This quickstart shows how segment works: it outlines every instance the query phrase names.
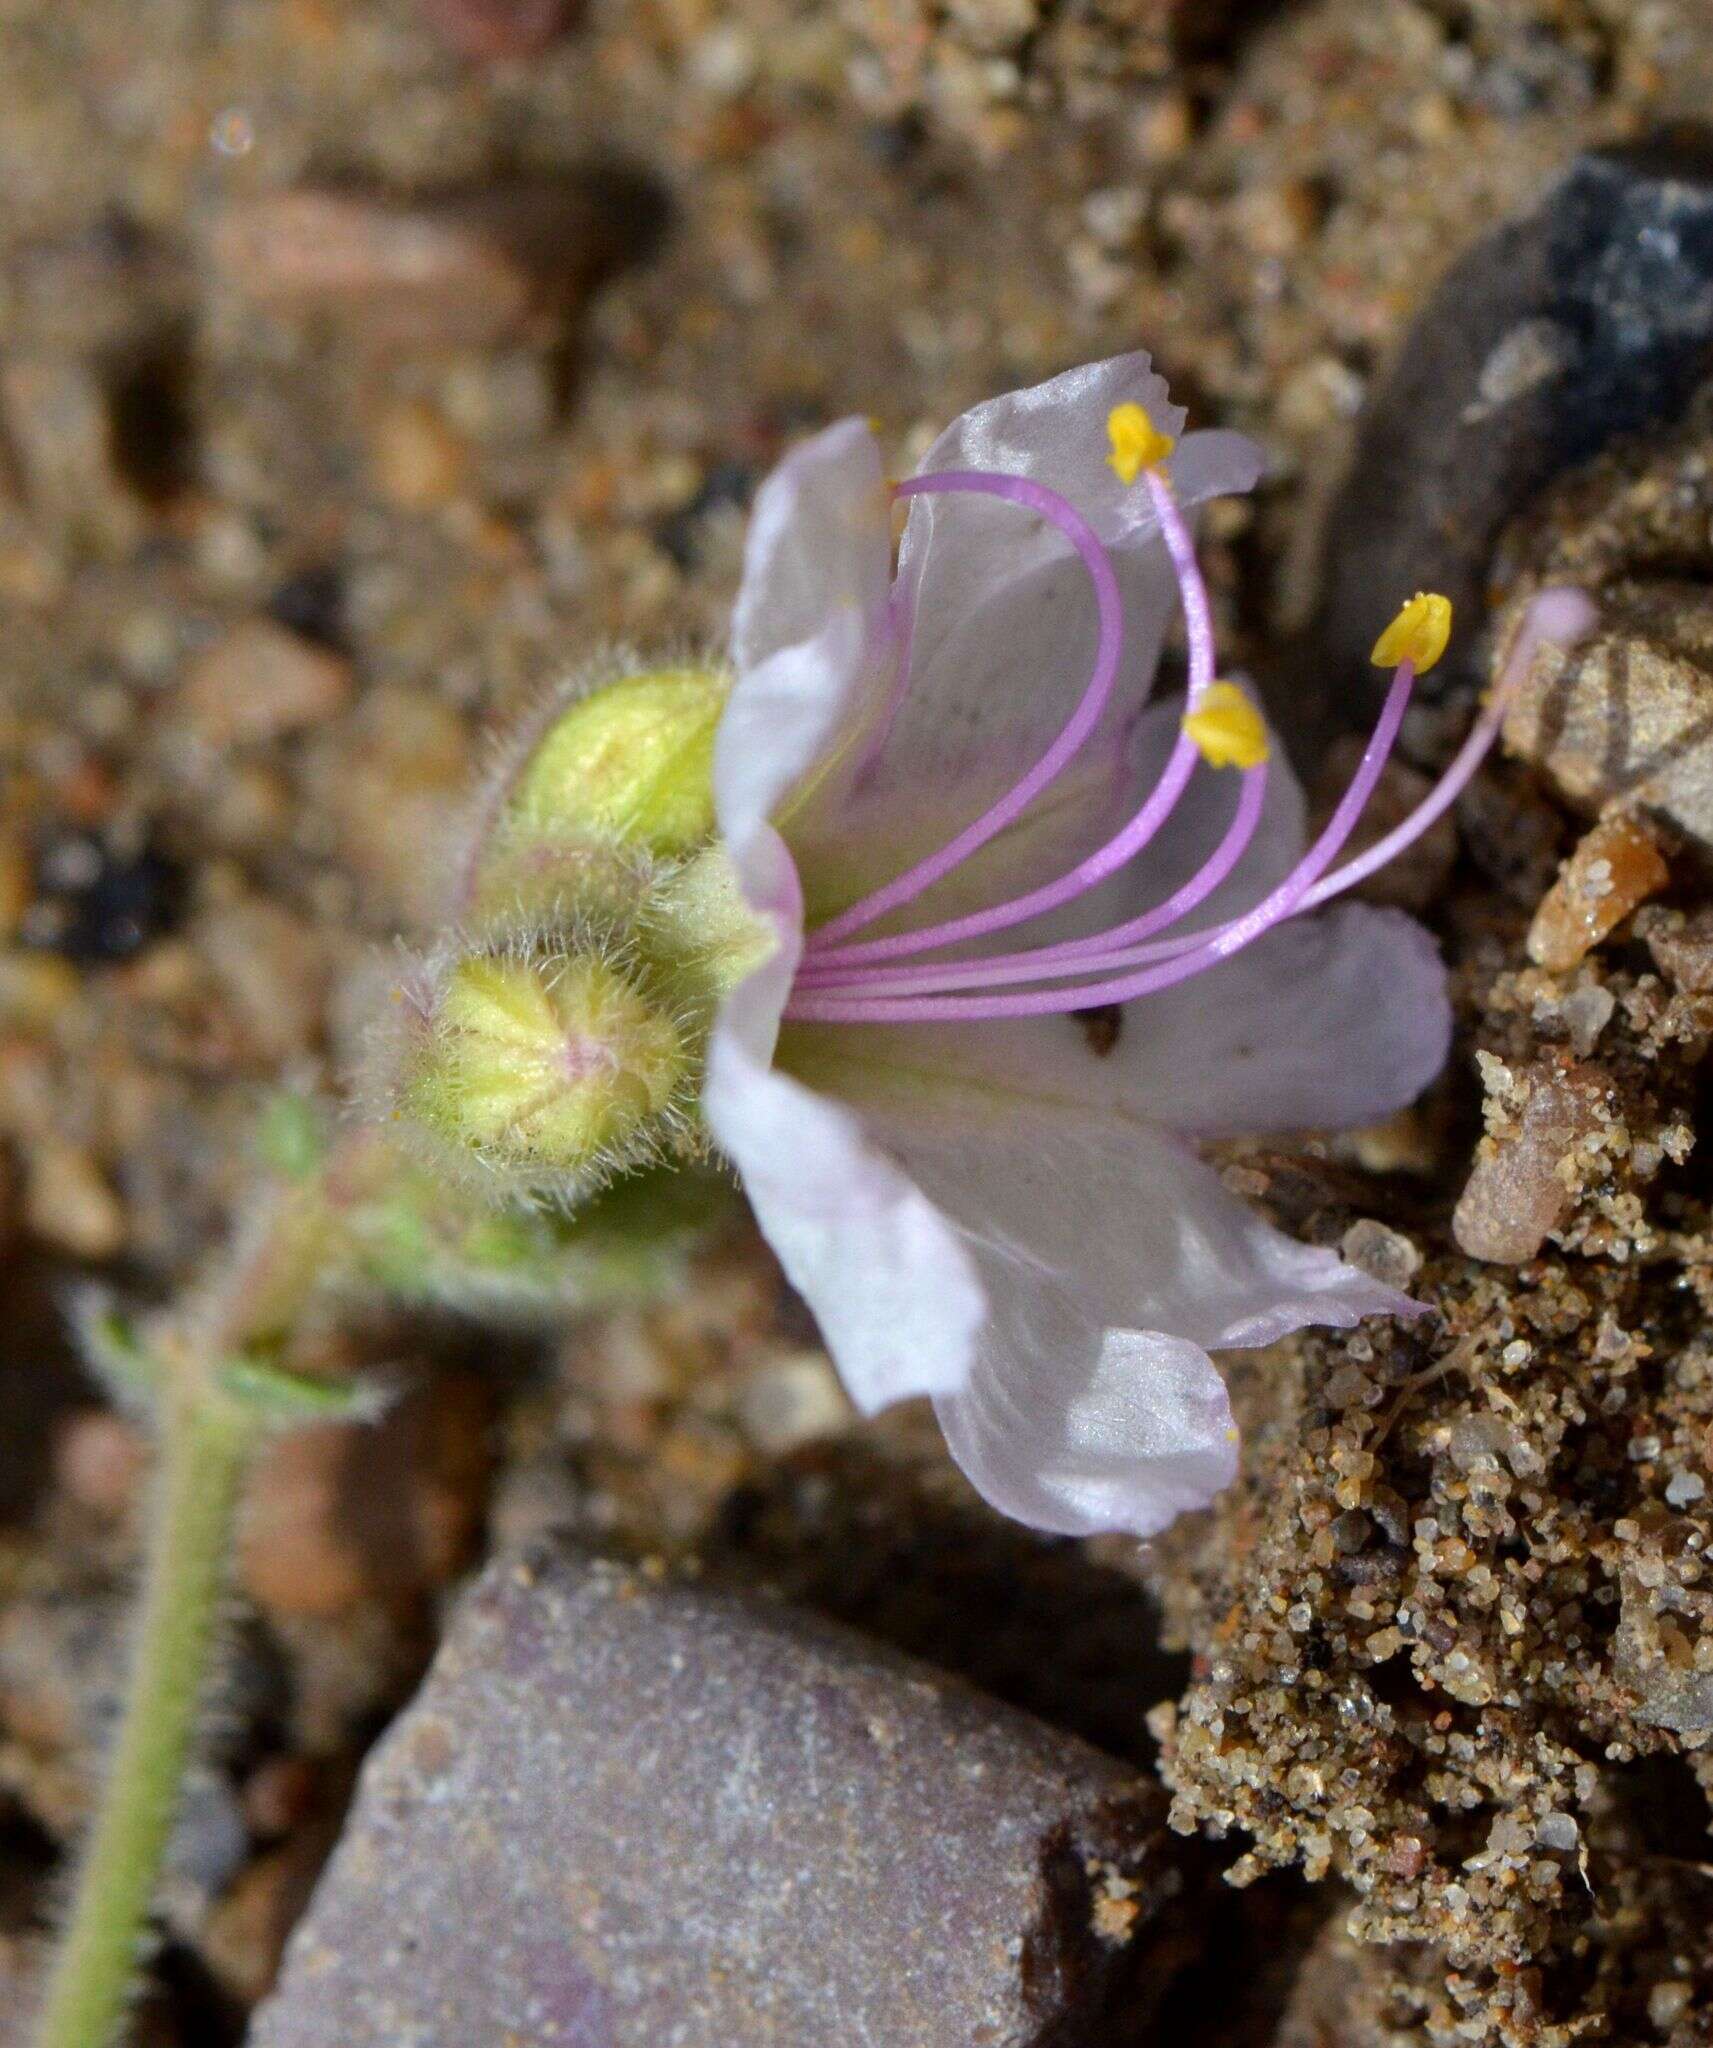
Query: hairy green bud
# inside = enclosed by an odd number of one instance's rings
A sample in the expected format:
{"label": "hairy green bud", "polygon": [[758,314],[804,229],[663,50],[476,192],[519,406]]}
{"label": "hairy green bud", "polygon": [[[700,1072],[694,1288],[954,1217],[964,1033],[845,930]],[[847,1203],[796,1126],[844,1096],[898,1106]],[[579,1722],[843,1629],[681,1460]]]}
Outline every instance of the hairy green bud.
{"label": "hairy green bud", "polygon": [[505,814],[514,828],[533,836],[616,841],[659,858],[677,857],[693,850],[713,833],[712,764],[715,734],[729,688],[729,676],[710,668],[677,666],[626,676],[593,691],[558,714],[529,754],[508,796]]}
{"label": "hairy green bud", "polygon": [[464,913],[479,920],[526,925],[541,918],[622,924],[637,911],[662,866],[669,868],[707,843],[713,835],[712,760],[715,734],[730,678],[718,669],[683,665],[620,676],[559,706],[528,731],[495,782],[470,868]]}
{"label": "hairy green bud", "polygon": [[452,953],[431,966],[426,987],[409,998],[414,1011],[395,1094],[402,1115],[454,1153],[489,1171],[509,1191],[567,1198],[600,1184],[614,1173],[681,1149],[685,1114],[682,1092],[694,1078],[685,1038],[671,1006],[646,986],[646,977],[598,950],[518,947]]}
{"label": "hairy green bud", "polygon": [[716,840],[676,868],[660,876],[642,904],[638,927],[640,940],[671,974],[675,988],[689,1005],[708,1014],[731,989],[766,958],[774,943],[772,933],[745,901],[727,849]]}
{"label": "hairy green bud", "polygon": [[404,1134],[429,1139],[434,1171],[457,1170],[492,1194],[566,1207],[644,1166],[703,1158],[710,1148],[698,1113],[707,1044],[720,1001],[769,948],[771,935],[746,904],[716,830],[712,776],[715,738],[731,679],[717,667],[690,664],[622,675],[555,708],[514,745],[489,787],[460,889],[460,924],[400,990],[399,1029],[378,1038],[369,1074]]}

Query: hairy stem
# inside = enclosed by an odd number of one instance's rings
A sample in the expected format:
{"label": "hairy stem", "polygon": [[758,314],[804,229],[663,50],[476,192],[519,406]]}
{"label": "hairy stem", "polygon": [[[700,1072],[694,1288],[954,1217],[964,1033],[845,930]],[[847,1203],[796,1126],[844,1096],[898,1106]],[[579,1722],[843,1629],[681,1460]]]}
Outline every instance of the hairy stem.
{"label": "hairy stem", "polygon": [[194,1374],[189,1385],[173,1389],[161,1406],[162,1461],[123,1716],[65,1930],[52,1969],[36,2037],[37,2048],[110,2048],[124,2023],[160,1868],[172,1829],[196,1724],[224,1584],[233,1514],[253,1428],[239,1411]]}

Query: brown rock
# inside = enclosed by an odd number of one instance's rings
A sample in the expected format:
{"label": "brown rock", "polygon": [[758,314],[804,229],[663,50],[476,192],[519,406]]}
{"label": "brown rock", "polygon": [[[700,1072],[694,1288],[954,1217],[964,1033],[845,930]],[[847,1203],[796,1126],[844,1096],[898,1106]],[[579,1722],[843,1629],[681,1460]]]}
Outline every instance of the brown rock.
{"label": "brown rock", "polygon": [[514,2039],[537,2048],[813,2048],[862,2040],[897,2048],[1126,2048],[1147,2038],[1152,1995],[1162,1988],[1161,1912],[1175,1889],[1158,1790],[1092,1750],[929,1669],[778,1604],[547,1550],[496,1562],[461,1608],[423,1692],[370,1759],[348,1829],[251,2036],[256,2048],[458,2047]]}
{"label": "brown rock", "polygon": [[33,898],[34,886],[31,861],[20,834],[12,831],[0,833],[0,944],[9,943],[15,936]]}
{"label": "brown rock", "polygon": [[84,1150],[57,1140],[46,1140],[32,1150],[27,1160],[23,1210],[26,1226],[48,1243],[76,1258],[97,1262],[115,1256],[124,1245],[127,1227],[124,1208],[94,1159]]}
{"label": "brown rock", "polygon": [[496,62],[539,54],[560,38],[569,27],[576,11],[574,0],[425,0],[426,13],[445,37],[462,54],[478,62]]}
{"label": "brown rock", "polygon": [[475,1539],[487,1476],[487,1402],[479,1381],[447,1377],[400,1400],[377,1424],[341,1424],[295,1432],[276,1443],[254,1473],[246,1502],[239,1551],[239,1580],[257,1605],[277,1618],[342,1616],[373,1602],[403,1607],[452,1578],[466,1563]]}
{"label": "brown rock", "polygon": [[215,267],[233,290],[279,316],[336,318],[374,346],[476,347],[534,331],[548,339],[561,316],[573,308],[613,259],[614,224],[583,185],[567,181],[510,186],[412,204],[375,192],[307,189],[274,193],[232,204],[215,229],[211,251]]}
{"label": "brown rock", "polygon": [[249,1053],[267,1064],[310,1050],[319,1032],[328,979],[327,951],[313,929],[280,905],[258,896],[213,907],[199,918],[194,932],[198,948],[231,1007]]}
{"label": "brown rock", "polygon": [[89,544],[106,553],[124,553],[140,540],[145,518],[143,506],[124,474],[118,458],[109,396],[95,370],[67,354],[14,358],[0,364],[0,442],[16,459],[29,512],[64,542]]}
{"label": "brown rock", "polygon": [[72,1417],[61,1432],[55,1451],[56,1477],[68,1495],[106,1520],[118,1521],[128,1512],[149,1469],[151,1457],[148,1439],[137,1426],[109,1409],[88,1409]]}
{"label": "brown rock", "polygon": [[219,1983],[248,2007],[264,1996],[274,1983],[289,1933],[306,1905],[329,1848],[331,1830],[322,1825],[302,1829],[287,1842],[250,1862],[210,1913],[200,1933],[199,1952]]}
{"label": "brown rock", "polygon": [[1543,770],[1570,803],[1590,814],[1614,805],[1655,813],[1706,848],[1713,848],[1713,605],[1704,586],[1657,581],[1615,583],[1595,592],[1601,621],[1592,635],[1572,652],[1544,646],[1510,704],[1504,727],[1507,745]]}
{"label": "brown rock", "polygon": [[1638,819],[1617,812],[1596,824],[1579,842],[1539,906],[1528,935],[1527,948],[1531,961],[1556,973],[1572,969],[1645,900],[1667,886],[1670,871],[1654,837]]}
{"label": "brown rock", "polygon": [[336,717],[349,701],[352,685],[351,666],[342,657],[263,617],[241,622],[194,661],[181,686],[178,706],[202,742],[215,749],[262,743]]}
{"label": "brown rock", "polygon": [[1520,1264],[1534,1257],[1568,1213],[1576,1192],[1578,1147],[1602,1128],[1599,1107],[1611,1088],[1599,1069],[1569,1061],[1544,1061],[1516,1076],[1495,1060],[1482,1061],[1489,1082],[1489,1132],[1453,1216],[1453,1234],[1467,1255],[1497,1263]]}
{"label": "brown rock", "polygon": [[455,495],[468,471],[468,448],[433,408],[419,402],[407,402],[389,408],[376,420],[371,437],[371,473],[382,496],[401,509],[409,511],[433,510]]}
{"label": "brown rock", "polygon": [[243,1787],[243,1811],[248,1828],[255,1837],[272,1840],[288,1835],[310,1818],[315,1810],[323,1773],[315,1760],[295,1754],[282,1754],[266,1758],[252,1773]]}
{"label": "brown rock", "polygon": [[1704,907],[1688,913],[1679,910],[1651,909],[1637,920],[1637,932],[1645,941],[1658,969],[1684,993],[1698,995],[1713,993],[1713,907]]}
{"label": "brown rock", "polygon": [[1340,1248],[1346,1260],[1382,1283],[1402,1290],[1407,1289],[1421,1269],[1424,1257],[1418,1246],[1401,1233],[1374,1219],[1362,1218],[1343,1233]]}

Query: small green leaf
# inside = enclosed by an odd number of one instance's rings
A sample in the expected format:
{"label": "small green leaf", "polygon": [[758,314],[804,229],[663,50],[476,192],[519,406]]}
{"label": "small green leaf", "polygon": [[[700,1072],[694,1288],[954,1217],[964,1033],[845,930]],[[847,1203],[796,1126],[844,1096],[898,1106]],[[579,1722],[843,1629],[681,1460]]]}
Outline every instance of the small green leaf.
{"label": "small green leaf", "polygon": [[73,1304],[72,1321],[74,1338],[84,1363],[122,1407],[151,1410],[158,1400],[165,1377],[160,1363],[144,1342],[132,1320],[116,1309],[104,1294],[91,1291]]}
{"label": "small green leaf", "polygon": [[282,1091],[271,1096],[261,1112],[256,1131],[256,1149],[264,1167],[291,1181],[307,1181],[320,1169],[327,1151],[322,1122],[310,1100],[294,1092]]}
{"label": "small green leaf", "polygon": [[374,1420],[386,1405],[386,1391],[369,1380],[336,1381],[311,1378],[247,1355],[226,1361],[217,1368],[216,1379],[223,1393],[248,1417],[264,1427],[287,1428],[324,1423]]}

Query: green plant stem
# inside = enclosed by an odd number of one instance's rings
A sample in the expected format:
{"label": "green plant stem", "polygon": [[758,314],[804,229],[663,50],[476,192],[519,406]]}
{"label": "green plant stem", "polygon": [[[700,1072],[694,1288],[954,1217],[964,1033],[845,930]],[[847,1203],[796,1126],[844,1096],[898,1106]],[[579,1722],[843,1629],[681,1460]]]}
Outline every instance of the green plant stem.
{"label": "green plant stem", "polygon": [[124,1712],[67,1922],[49,1977],[35,2048],[112,2048],[125,2019],[161,1866],[173,1827],[218,1619],[237,1493],[254,1433],[246,1418],[195,1374],[190,1385],[173,1389],[160,1406],[161,1466]]}

